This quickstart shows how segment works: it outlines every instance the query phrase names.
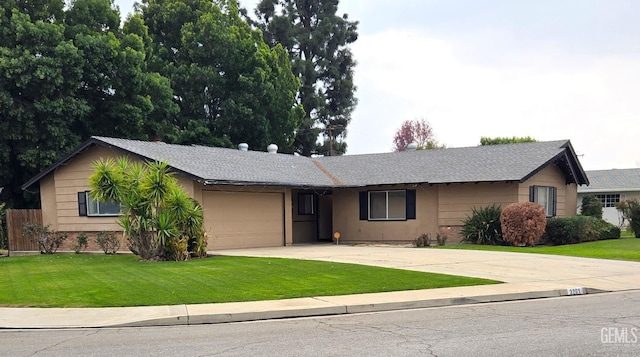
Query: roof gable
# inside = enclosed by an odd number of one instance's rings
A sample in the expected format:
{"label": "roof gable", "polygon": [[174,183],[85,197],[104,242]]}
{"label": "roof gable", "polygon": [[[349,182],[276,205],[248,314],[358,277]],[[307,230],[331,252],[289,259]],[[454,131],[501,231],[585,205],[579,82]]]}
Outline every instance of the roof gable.
{"label": "roof gable", "polygon": [[568,140],[558,141],[481,146],[471,147],[437,149],[362,155],[348,155],[337,157],[325,157],[316,159],[341,182],[348,186],[357,186],[404,183],[428,183],[432,184],[500,181],[523,182],[547,166],[553,164],[558,165],[566,175],[568,183],[587,184],[588,180]]}

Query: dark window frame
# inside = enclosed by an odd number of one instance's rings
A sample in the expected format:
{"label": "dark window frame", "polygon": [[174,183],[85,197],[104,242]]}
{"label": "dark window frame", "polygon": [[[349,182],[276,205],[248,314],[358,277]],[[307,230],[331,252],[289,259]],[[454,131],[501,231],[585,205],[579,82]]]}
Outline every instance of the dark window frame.
{"label": "dark window frame", "polygon": [[[401,221],[414,220],[416,219],[416,190],[404,189],[398,189],[394,190],[379,190],[359,191],[359,208],[360,214],[359,216],[360,220],[375,222]],[[370,192],[392,192],[394,191],[403,191],[405,194],[405,218],[388,218],[389,213],[388,210],[388,202],[387,200],[386,215],[387,218],[370,218]],[[388,194],[385,196],[388,201]]]}
{"label": "dark window frame", "polygon": [[[90,195],[88,190],[83,192],[78,192],[78,206],[79,216],[96,217],[116,217],[122,215],[122,209],[120,206],[118,213],[100,213],[100,201],[94,200]],[[95,202],[99,213],[92,213],[90,208],[92,207],[92,202]]]}
{"label": "dark window frame", "polygon": [[540,204],[540,200],[538,192],[538,189],[542,188],[546,190],[546,196],[548,207],[541,204],[545,210],[546,217],[555,217],[557,214],[557,188],[553,186],[535,185],[529,186],[529,201]]}
{"label": "dark window frame", "polygon": [[[316,203],[315,194],[303,192],[298,194],[298,204],[297,209],[298,211],[298,215],[308,216],[315,215],[316,211],[315,205]],[[310,205],[307,204],[306,198],[310,199]]]}

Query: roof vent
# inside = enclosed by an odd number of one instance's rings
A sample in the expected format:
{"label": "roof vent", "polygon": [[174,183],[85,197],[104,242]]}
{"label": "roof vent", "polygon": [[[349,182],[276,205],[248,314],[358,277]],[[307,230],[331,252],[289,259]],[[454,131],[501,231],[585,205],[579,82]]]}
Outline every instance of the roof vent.
{"label": "roof vent", "polygon": [[407,151],[416,151],[418,147],[417,143],[413,142],[409,144],[408,144],[406,148]]}
{"label": "roof vent", "polygon": [[276,154],[278,149],[278,146],[275,144],[271,144],[267,146],[267,152],[271,154]]}
{"label": "roof vent", "polygon": [[247,143],[240,143],[238,146],[238,150],[243,151],[248,151],[249,146],[248,145]]}

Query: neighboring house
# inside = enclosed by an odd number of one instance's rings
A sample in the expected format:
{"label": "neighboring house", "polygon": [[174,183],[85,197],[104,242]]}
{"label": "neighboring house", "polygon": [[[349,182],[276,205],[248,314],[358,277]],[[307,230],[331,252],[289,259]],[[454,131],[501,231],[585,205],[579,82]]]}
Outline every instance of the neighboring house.
{"label": "neighboring house", "polygon": [[577,186],[589,183],[569,141],[561,141],[425,150],[390,153],[311,158],[291,155],[199,146],[188,146],[100,137],[92,137],[71,153],[26,183],[22,189],[40,186],[43,222],[60,231],[74,232],[121,231],[115,220],[120,206],[93,201],[87,193],[89,189],[87,179],[92,173],[92,164],[95,160],[125,156],[135,160],[167,161],[188,193],[202,204],[209,249],[280,246],[331,239],[333,232],[341,232],[340,242],[410,242],[423,233],[447,233],[451,243],[459,240],[458,233],[463,220],[473,208],[496,204],[503,206],[513,202],[535,201],[543,205],[549,216],[570,216],[576,214]]}
{"label": "neighboring house", "polygon": [[578,188],[578,206],[580,206],[584,196],[593,195],[600,199],[603,204],[603,218],[609,222],[616,225],[621,225],[621,218],[615,206],[619,202],[627,199],[636,198],[640,199],[640,167],[633,169],[622,169],[602,170],[586,171],[588,177],[590,182],[589,186],[581,187]]}

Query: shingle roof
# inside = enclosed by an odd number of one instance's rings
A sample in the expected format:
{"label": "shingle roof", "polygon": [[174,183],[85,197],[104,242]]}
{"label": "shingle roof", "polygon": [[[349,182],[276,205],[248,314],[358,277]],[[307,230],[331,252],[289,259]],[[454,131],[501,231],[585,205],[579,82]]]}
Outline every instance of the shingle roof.
{"label": "shingle roof", "polygon": [[312,187],[357,187],[373,185],[412,183],[448,183],[510,181],[523,182],[549,164],[556,164],[563,169],[568,181],[580,184],[589,184],[568,140],[543,142],[428,150],[390,153],[311,158],[299,156],[201,146],[176,145],[154,142],[112,138],[94,136],[74,151],[23,185],[23,189],[28,188],[57,167],[92,145],[112,147],[148,160],[167,161],[172,168],[195,179],[211,184],[307,186]]}
{"label": "shingle roof", "polygon": [[299,156],[278,154],[256,151],[242,151],[233,149],[201,146],[195,145],[191,146],[166,144],[161,142],[155,142],[119,139],[102,137],[92,137],[95,139],[133,153],[148,159],[159,161],[167,161],[171,167],[211,184],[216,183],[240,183],[299,186],[333,186],[332,181],[307,158]]}
{"label": "shingle roof", "polygon": [[[450,183],[508,181],[522,182],[550,163],[563,160],[567,151],[572,151],[568,140],[557,141],[469,147],[411,151],[378,154],[348,155],[337,157],[325,157],[316,159],[341,182],[348,186],[372,185],[402,183]],[[574,179],[579,183],[587,183],[582,180],[579,171]],[[576,159],[577,170],[584,173]]]}
{"label": "shingle roof", "polygon": [[635,168],[633,169],[623,169],[601,170],[596,170],[586,171],[590,184],[588,187],[580,187],[577,192],[605,192],[636,191],[640,191],[640,168]]}

